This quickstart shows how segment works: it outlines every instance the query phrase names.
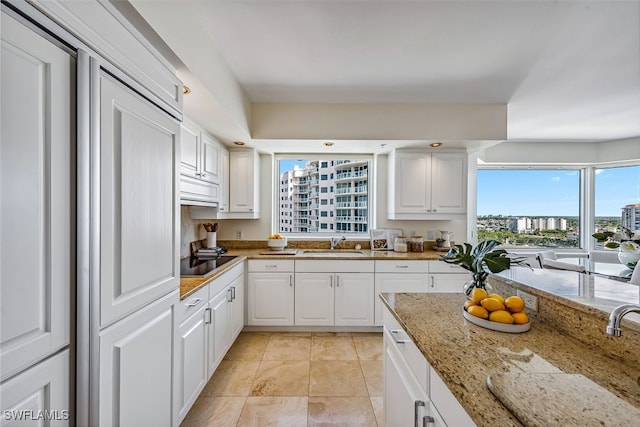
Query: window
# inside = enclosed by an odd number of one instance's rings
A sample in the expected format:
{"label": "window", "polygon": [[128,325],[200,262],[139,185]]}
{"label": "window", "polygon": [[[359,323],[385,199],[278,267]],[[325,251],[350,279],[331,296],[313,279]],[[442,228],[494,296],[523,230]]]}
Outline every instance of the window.
{"label": "window", "polygon": [[479,169],[477,177],[477,217],[478,241],[493,239],[500,241],[507,247],[534,248],[580,248],[580,207],[581,169],[557,169],[553,170],[535,169]]}
{"label": "window", "polygon": [[640,230],[640,166],[626,166],[628,167],[595,168],[595,200],[594,223],[594,232],[617,231],[622,227],[632,230]]}
{"label": "window", "polygon": [[[287,200],[292,201],[288,209],[279,208],[275,215],[277,219],[277,231],[295,234],[305,234],[321,232],[334,233],[338,230],[354,234],[367,234],[370,227],[371,216],[367,196],[369,189],[368,173],[370,169],[370,157],[345,159],[311,159],[295,160],[285,155],[277,157],[278,173],[273,182],[280,186],[275,193],[285,192]],[[285,218],[292,218],[291,227],[286,227]],[[289,183],[286,187],[283,182]]]}

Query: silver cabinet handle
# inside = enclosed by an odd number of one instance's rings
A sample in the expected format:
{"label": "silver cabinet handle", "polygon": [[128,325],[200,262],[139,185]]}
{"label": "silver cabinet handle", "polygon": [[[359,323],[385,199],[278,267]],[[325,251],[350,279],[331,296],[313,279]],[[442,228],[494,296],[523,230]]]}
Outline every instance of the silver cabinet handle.
{"label": "silver cabinet handle", "polygon": [[394,341],[398,344],[402,344],[410,342],[410,340],[406,340],[398,339],[397,336],[398,336],[397,334],[402,330],[397,329],[395,330],[390,330],[390,331],[392,335],[391,335]]}
{"label": "silver cabinet handle", "polygon": [[336,278],[336,287],[339,287],[340,286],[340,282],[339,275],[337,275]]}
{"label": "silver cabinet handle", "polygon": [[333,287],[333,276],[331,276],[330,279],[330,287]]}
{"label": "silver cabinet handle", "polygon": [[196,298],[190,301],[190,302],[185,305],[188,307],[194,307],[198,305],[202,300],[202,298]]}
{"label": "silver cabinet handle", "polygon": [[235,286],[233,286],[232,288],[231,286],[232,296],[232,301],[236,299],[236,295]]}
{"label": "silver cabinet handle", "polygon": [[207,315],[207,320],[205,320],[205,324],[211,324],[212,322],[212,310],[210,307],[206,309],[205,312]]}
{"label": "silver cabinet handle", "polygon": [[277,265],[265,265],[265,268],[268,269],[272,269],[277,268]]}
{"label": "silver cabinet handle", "polygon": [[431,281],[431,288],[434,288],[435,286],[435,277],[433,276],[430,277]]}
{"label": "silver cabinet handle", "polygon": [[293,275],[289,275],[289,281],[290,287],[293,287]]}
{"label": "silver cabinet handle", "polygon": [[409,268],[408,267],[408,265],[396,265],[396,268],[405,269]]}
{"label": "silver cabinet handle", "polygon": [[200,176],[203,178],[207,176],[205,173],[201,173]]}
{"label": "silver cabinet handle", "polygon": [[425,402],[423,401],[417,400],[415,401],[414,402],[414,426],[416,427],[420,427],[419,424],[419,416],[418,412],[420,407],[424,407],[425,406]]}
{"label": "silver cabinet handle", "polygon": [[434,424],[435,422],[435,421],[434,417],[428,415],[423,417],[423,427],[428,427],[428,424]]}
{"label": "silver cabinet handle", "polygon": [[228,297],[227,302],[231,302],[233,301],[232,292],[231,288],[230,287],[227,291],[227,293]]}

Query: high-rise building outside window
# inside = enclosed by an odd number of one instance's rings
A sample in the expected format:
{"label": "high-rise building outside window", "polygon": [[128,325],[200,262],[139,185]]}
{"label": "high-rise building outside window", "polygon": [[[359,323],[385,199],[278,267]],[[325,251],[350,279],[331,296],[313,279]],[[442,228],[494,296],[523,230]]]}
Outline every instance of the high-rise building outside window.
{"label": "high-rise building outside window", "polygon": [[634,231],[640,229],[640,166],[635,166],[596,168],[595,173],[595,211],[594,232],[619,231],[621,227]]}
{"label": "high-rise building outside window", "polygon": [[[337,231],[342,233],[365,234],[369,232],[370,214],[368,203],[370,161],[366,159],[350,159],[330,160],[314,159],[294,160],[281,158],[277,161],[279,175],[277,181],[280,191],[284,191],[288,199],[293,201],[291,207],[280,207],[277,213],[278,223],[278,232],[298,234],[322,232],[333,233]],[[286,226],[285,217],[293,218],[292,227]]]}

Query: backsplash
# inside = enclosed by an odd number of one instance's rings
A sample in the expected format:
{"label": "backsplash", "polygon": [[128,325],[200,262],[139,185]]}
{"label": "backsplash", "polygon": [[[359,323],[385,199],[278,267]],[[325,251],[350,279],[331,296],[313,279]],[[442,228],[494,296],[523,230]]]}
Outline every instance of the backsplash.
{"label": "backsplash", "polygon": [[193,220],[190,215],[189,206],[185,205],[181,205],[181,229],[180,252],[180,257],[182,258],[190,256],[190,243],[194,241],[204,239],[206,235],[201,223],[209,221],[204,221]]}

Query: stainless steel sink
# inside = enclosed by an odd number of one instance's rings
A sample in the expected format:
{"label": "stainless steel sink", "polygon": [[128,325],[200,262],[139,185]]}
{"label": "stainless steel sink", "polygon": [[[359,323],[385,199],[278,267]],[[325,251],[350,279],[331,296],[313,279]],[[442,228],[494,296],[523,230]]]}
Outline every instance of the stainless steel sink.
{"label": "stainless steel sink", "polygon": [[357,257],[366,256],[367,254],[366,252],[358,250],[325,250],[311,249],[309,250],[305,250],[301,253],[306,256],[329,257]]}

